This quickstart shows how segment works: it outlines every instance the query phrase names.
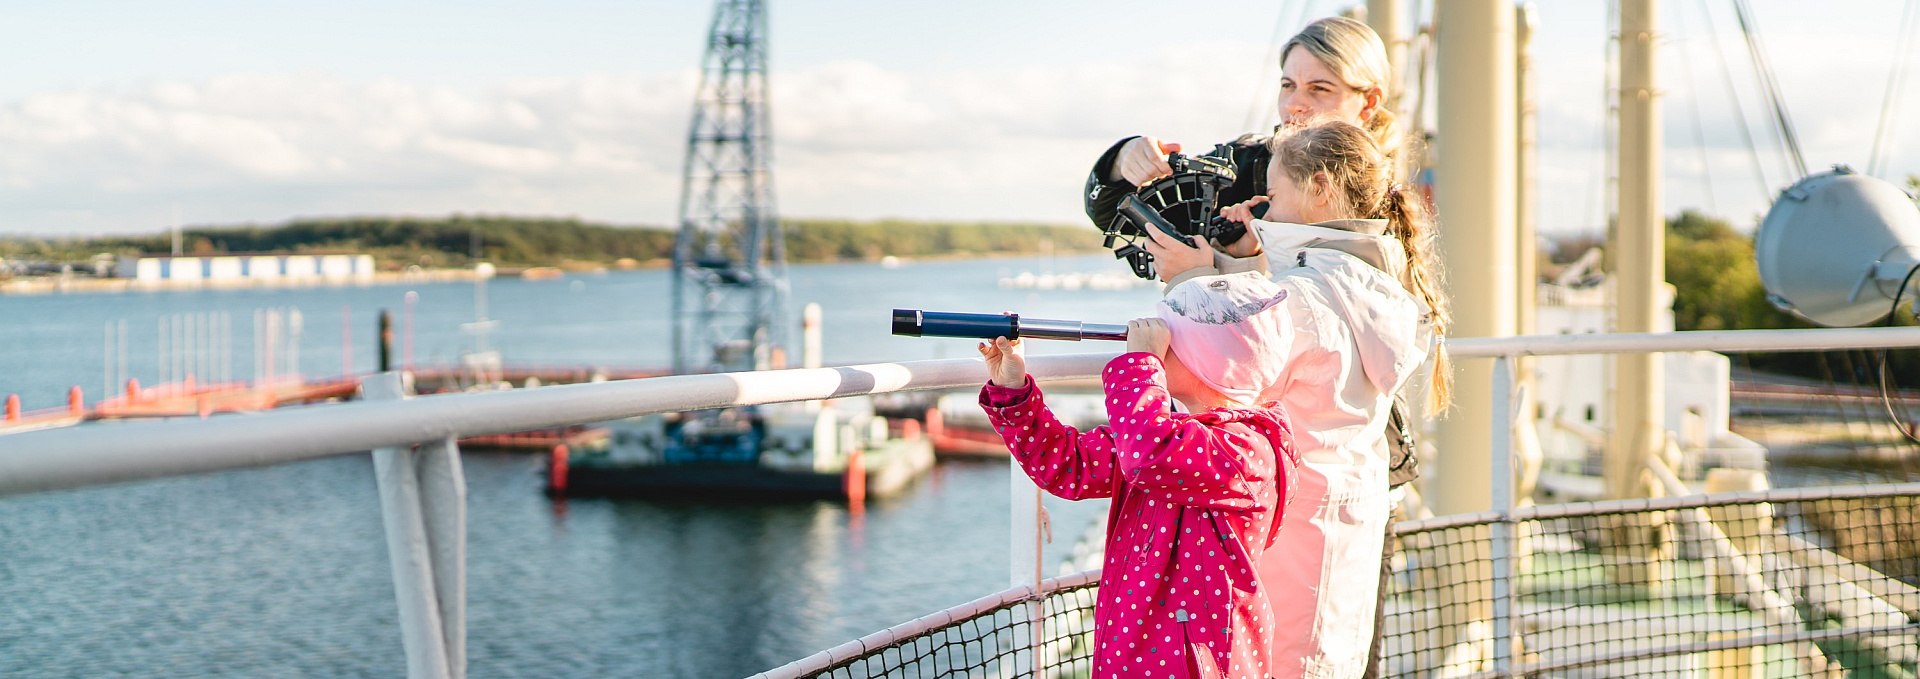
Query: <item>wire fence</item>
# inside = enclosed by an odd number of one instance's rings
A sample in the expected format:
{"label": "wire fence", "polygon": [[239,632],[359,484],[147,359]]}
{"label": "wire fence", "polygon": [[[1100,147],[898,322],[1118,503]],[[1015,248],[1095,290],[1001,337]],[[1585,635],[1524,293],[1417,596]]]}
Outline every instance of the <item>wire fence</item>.
{"label": "wire fence", "polygon": [[1033,587],[1016,588],[891,628],[756,676],[765,678],[800,677],[858,678],[875,677],[1085,677],[1091,676],[1094,607],[1098,589],[1098,571],[1088,571],[1043,581],[1037,597]]}
{"label": "wire fence", "polygon": [[[1400,554],[1387,611],[1385,667],[1392,676],[1464,676],[1468,675],[1598,677],[1629,676],[1915,676],[1920,667],[1920,484],[1903,484],[1583,503],[1518,509],[1506,516],[1490,514],[1401,523],[1398,532]],[[1504,618],[1511,630],[1505,655],[1498,651],[1494,624]],[[1502,557],[1511,575],[1504,593],[1496,590],[1493,574]],[[1512,529],[1504,554],[1493,530],[1503,523]]]}
{"label": "wire fence", "polygon": [[[1920,675],[1920,484],[1786,490],[1563,504],[1399,523],[1385,625],[1384,675],[1400,677],[1547,676],[1553,677],[1690,676],[1727,677],[1911,677]],[[769,672],[765,677],[1088,677],[1097,570],[1043,582],[1041,600],[1031,587],[1011,590],[896,627]],[[1045,601],[1035,644],[1036,601]]]}

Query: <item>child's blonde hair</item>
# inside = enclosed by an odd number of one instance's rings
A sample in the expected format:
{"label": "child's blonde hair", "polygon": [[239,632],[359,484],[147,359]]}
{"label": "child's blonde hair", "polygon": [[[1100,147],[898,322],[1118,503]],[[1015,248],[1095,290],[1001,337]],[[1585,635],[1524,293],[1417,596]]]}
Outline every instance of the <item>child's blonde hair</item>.
{"label": "child's blonde hair", "polygon": [[[1421,199],[1411,187],[1393,182],[1394,166],[1367,131],[1345,121],[1327,120],[1288,130],[1269,141],[1273,171],[1281,172],[1311,195],[1324,193],[1330,200],[1335,213],[1362,219],[1386,219],[1389,233],[1401,243],[1406,255],[1406,281],[1410,292],[1425,302],[1431,311],[1428,320],[1434,332],[1443,337],[1450,323],[1450,308],[1440,286],[1441,269],[1434,253],[1434,228]],[[1434,348],[1429,404],[1434,413],[1445,409],[1451,398],[1451,367],[1443,342]]]}

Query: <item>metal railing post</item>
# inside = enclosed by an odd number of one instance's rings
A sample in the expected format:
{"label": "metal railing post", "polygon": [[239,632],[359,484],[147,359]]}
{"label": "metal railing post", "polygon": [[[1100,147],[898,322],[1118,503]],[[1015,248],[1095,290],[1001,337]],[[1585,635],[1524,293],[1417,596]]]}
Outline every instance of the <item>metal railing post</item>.
{"label": "metal railing post", "polygon": [[[1033,586],[1037,597],[1044,597],[1038,588],[1043,569],[1041,535],[1042,500],[1038,486],[1027,475],[1017,459],[1010,457],[1010,522],[1011,550],[1009,587]],[[1014,642],[1023,649],[1015,655],[1015,677],[1031,674],[1037,666],[1038,640],[1037,631],[1044,615],[1039,603],[1045,600],[1041,598],[1024,607],[1029,619],[1029,631],[1036,632]]]}
{"label": "metal railing post", "polygon": [[1493,641],[1493,670],[1496,676],[1509,677],[1512,666],[1512,599],[1513,510],[1512,435],[1514,418],[1512,393],[1514,388],[1512,356],[1495,357],[1492,376],[1493,416],[1491,463],[1492,508],[1499,518],[1490,525],[1492,568],[1491,584]]}
{"label": "metal railing post", "polygon": [[464,678],[466,668],[464,607],[466,591],[465,565],[466,553],[466,488],[463,468],[456,439],[449,437],[437,443],[423,445],[416,454],[418,482],[437,602],[440,614],[449,671],[453,679]]}
{"label": "metal railing post", "polygon": [[[409,679],[457,679],[447,641],[450,628],[443,617],[442,588],[438,583],[433,546],[428,527],[428,511],[423,503],[418,454],[409,446],[379,448],[372,452],[402,634]],[[362,397],[368,400],[398,400],[406,398],[399,373],[388,372],[362,382]],[[465,581],[458,578],[447,587],[463,590]],[[448,485],[442,482],[432,484],[443,489]],[[444,464],[438,466],[443,473],[450,468]],[[463,542],[457,547],[464,552]]]}

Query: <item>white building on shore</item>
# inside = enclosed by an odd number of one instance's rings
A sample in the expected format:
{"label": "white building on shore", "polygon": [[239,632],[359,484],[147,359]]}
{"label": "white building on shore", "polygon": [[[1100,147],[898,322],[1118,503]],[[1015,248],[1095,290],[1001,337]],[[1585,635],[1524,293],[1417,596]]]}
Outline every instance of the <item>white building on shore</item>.
{"label": "white building on shore", "polygon": [[330,284],[371,282],[375,276],[375,265],[372,255],[352,253],[293,254],[249,253],[229,253],[213,256],[186,256],[148,255],[120,257],[114,269],[114,277],[130,279],[136,287],[172,287]]}

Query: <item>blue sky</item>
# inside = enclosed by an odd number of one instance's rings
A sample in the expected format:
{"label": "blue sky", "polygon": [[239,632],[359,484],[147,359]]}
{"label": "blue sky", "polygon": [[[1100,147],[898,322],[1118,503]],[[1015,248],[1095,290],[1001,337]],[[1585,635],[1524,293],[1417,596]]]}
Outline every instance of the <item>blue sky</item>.
{"label": "blue sky", "polygon": [[[574,216],[624,224],[668,224],[674,219],[686,123],[711,6],[704,2],[132,2],[0,2],[0,234],[73,234],[159,230],[177,213],[190,224],[270,223],[300,216],[477,212]],[[1347,3],[1313,2],[896,3],[816,0],[770,6],[776,184],[782,213],[795,216],[1075,222],[1084,167],[1115,137],[1145,131],[1200,147],[1258,127],[1271,113],[1273,40]],[[1747,57],[1726,2],[1663,2],[1667,211],[1693,205],[1748,222],[1786,181],[1753,93]],[[1895,2],[1808,3],[1756,0],[1754,8],[1812,167],[1867,162],[1901,10]],[[1548,232],[1594,233],[1603,213],[1604,177],[1600,143],[1605,2],[1542,2],[1535,55],[1541,92],[1541,227]],[[1706,28],[1711,17],[1772,176],[1755,178]],[[1897,136],[1889,175],[1920,171],[1920,131]]]}

